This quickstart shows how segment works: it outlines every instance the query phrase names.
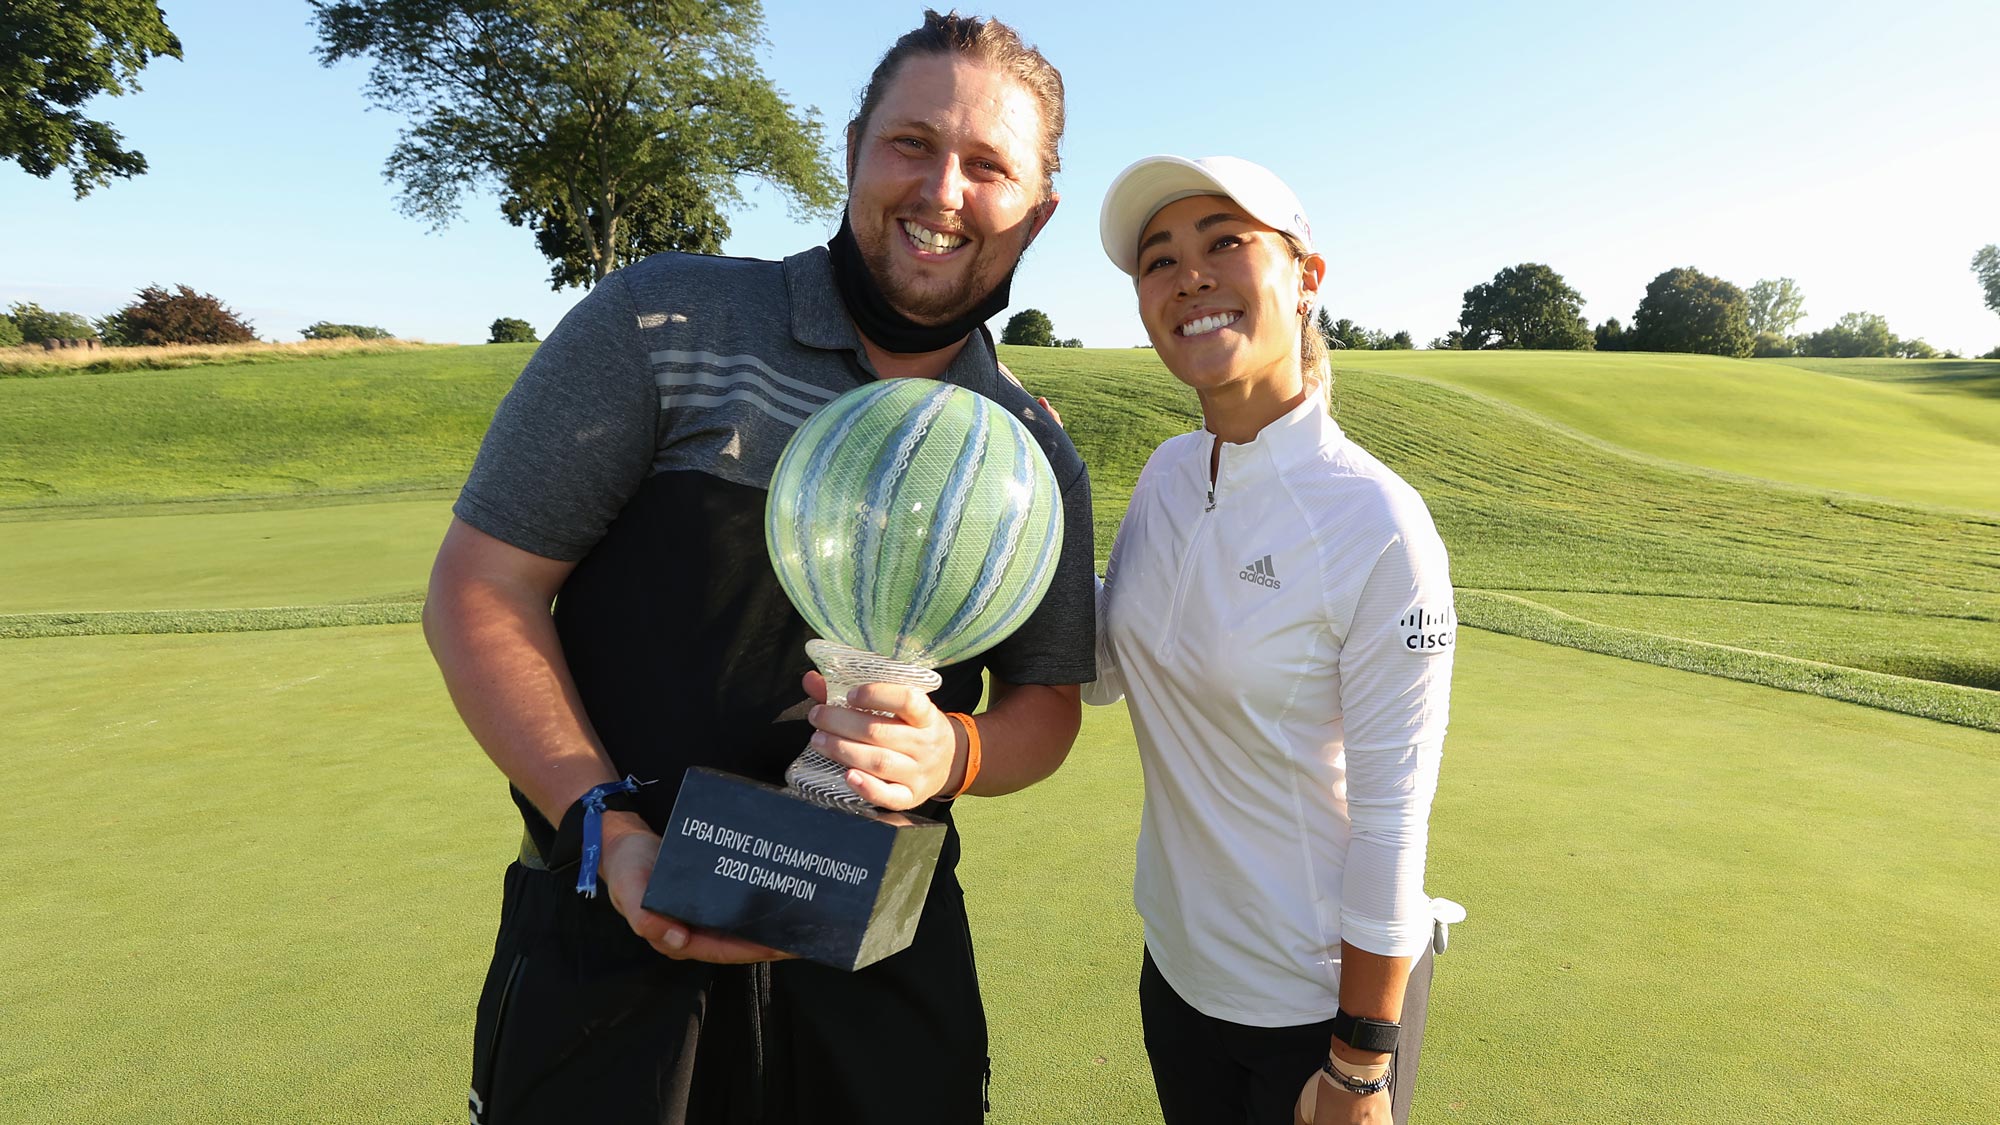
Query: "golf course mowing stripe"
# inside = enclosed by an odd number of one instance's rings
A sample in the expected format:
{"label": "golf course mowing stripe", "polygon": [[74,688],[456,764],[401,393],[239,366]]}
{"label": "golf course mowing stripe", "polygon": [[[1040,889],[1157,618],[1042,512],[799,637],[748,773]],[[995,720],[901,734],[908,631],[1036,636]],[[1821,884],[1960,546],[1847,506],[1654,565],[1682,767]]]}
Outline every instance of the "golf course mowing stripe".
{"label": "golf course mowing stripe", "polygon": [[224,610],[174,610],[0,615],[0,639],[128,635],[253,632],[412,623],[422,619],[421,598],[403,602]]}
{"label": "golf course mowing stripe", "polygon": [[2000,692],[1891,675],[1732,646],[1672,637],[1589,621],[1515,595],[1460,588],[1456,603],[1461,624],[1581,650],[1833,699],[2000,733]]}
{"label": "golf course mowing stripe", "polygon": [[[2000,402],[1987,388],[2000,384],[2000,361],[1747,361],[1708,356],[1637,353],[1400,351],[1336,353],[1337,380],[1355,369],[1438,382],[1531,412],[1546,422],[1628,455],[1816,491],[1835,491],[1963,510],[2000,514]],[[1821,364],[1886,364],[1907,369],[1907,374],[1830,378]]]}

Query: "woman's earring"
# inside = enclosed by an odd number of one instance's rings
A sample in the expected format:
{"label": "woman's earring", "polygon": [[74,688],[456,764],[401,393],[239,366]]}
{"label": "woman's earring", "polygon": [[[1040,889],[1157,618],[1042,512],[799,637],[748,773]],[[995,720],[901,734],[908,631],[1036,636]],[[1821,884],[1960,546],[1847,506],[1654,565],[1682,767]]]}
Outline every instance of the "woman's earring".
{"label": "woman's earring", "polygon": [[1302,299],[1298,306],[1298,311],[1301,316],[1307,315],[1310,310],[1310,301]]}

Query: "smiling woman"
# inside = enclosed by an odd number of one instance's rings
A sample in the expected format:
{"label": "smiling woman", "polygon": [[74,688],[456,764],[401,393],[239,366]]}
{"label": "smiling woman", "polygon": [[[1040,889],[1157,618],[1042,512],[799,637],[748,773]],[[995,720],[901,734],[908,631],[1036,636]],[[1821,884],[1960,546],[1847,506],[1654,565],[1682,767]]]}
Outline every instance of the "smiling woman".
{"label": "smiling woman", "polygon": [[1422,500],[1396,475],[1345,437],[1328,413],[1326,373],[1310,318],[1326,267],[1297,197],[1269,170],[1240,159],[1157,156],[1136,162],[1112,184],[1099,224],[1106,254],[1134,280],[1141,317],[1160,359],[1201,401],[1204,429],[1163,443],[1140,474],[1099,591],[1099,678],[1085,698],[1100,705],[1128,697],[1147,783],[1134,899],[1146,926],[1140,992],[1147,1047],[1167,1124],[1296,1120],[1312,1125],[1406,1120],[1430,967],[1434,909],[1422,886],[1427,825],[1445,731],[1456,620],[1445,552]]}

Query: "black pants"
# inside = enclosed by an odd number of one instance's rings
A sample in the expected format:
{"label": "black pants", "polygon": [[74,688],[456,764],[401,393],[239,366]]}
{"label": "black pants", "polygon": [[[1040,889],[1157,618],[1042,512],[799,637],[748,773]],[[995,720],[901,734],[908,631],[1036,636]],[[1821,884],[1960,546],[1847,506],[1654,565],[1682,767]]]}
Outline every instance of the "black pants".
{"label": "black pants", "polygon": [[589,1121],[596,1125],[768,1125],[921,1121],[976,1124],[984,1118],[988,1075],[987,1038],[961,893],[954,877],[944,873],[934,882],[912,947],[852,974],[801,961],[745,966],[713,966],[665,958],[637,938],[603,895],[587,900],[574,893],[574,874],[508,868],[499,939],[478,1010],[471,1094],[472,1120],[480,1125]]}
{"label": "black pants", "polygon": [[[1158,971],[1148,952],[1143,959],[1139,990],[1144,1036],[1165,1125],[1292,1125],[1295,1103],[1305,1083],[1327,1056],[1333,1021],[1270,1029],[1239,1024],[1204,1015],[1183,1000]],[[1413,967],[1405,995],[1400,1042],[1392,1057],[1391,1101],[1396,1125],[1406,1125],[1415,1080],[1433,965],[1429,947]]]}

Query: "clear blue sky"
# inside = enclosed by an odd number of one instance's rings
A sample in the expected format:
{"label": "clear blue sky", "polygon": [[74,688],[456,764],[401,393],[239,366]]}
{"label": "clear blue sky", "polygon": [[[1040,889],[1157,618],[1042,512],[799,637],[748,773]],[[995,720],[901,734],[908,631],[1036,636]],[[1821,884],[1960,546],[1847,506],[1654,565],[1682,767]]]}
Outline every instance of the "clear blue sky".
{"label": "clear blue sky", "polygon": [[[2000,317],[1985,309],[1968,263],[1980,246],[2000,239],[2000,5],[1990,1],[1592,3],[1092,3],[1005,1],[975,10],[1012,21],[1064,71],[1070,97],[1059,210],[1016,280],[1014,306],[1047,310],[1060,334],[1110,348],[1143,342],[1128,283],[1099,252],[1095,216],[1107,183],[1129,161],[1152,152],[1241,155],[1271,165],[1298,190],[1331,259],[1330,308],[1371,328],[1410,331],[1420,343],[1454,326],[1463,291],[1510,264],[1548,262],[1585,295],[1589,321],[1629,317],[1652,276],[1686,264],[1746,286],[1761,278],[1796,277],[1813,329],[1858,309],[1885,315],[1896,332],[1971,354],[2000,345]],[[365,104],[362,66],[316,64],[308,8],[290,0],[163,0],[187,58],[154,61],[138,94],[93,103],[150,160],[152,171],[74,202],[65,177],[43,182],[0,163],[0,305],[20,299],[95,316],[117,309],[142,285],[185,283],[224,298],[270,339],[291,339],[316,319],[372,324],[431,341],[480,342],[495,316],[523,316],[545,333],[583,291],[550,292],[529,232],[506,225],[490,196],[467,197],[460,220],[438,233],[398,212],[380,170],[402,122]],[[921,4],[770,2],[765,69],[795,102],[817,107],[833,141],[879,52],[920,17]],[[826,238],[831,224],[792,222],[774,191],[749,190],[727,252],[775,258]]]}

